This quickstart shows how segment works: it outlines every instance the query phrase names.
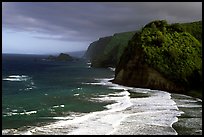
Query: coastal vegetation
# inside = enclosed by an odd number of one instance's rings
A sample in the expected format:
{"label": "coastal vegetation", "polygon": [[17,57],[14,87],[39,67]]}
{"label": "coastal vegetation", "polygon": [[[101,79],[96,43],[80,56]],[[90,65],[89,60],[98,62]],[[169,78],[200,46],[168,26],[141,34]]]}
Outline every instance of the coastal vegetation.
{"label": "coastal vegetation", "polygon": [[195,21],[197,22],[185,23],[178,24],[178,22],[177,25],[180,25],[178,26],[182,27],[183,30],[189,33],[193,36],[201,43],[202,43],[202,21]]}
{"label": "coastal vegetation", "polygon": [[85,57],[90,60],[92,67],[116,67],[115,74],[115,78],[113,82],[124,85],[145,88],[158,89],[173,92],[184,93],[198,97],[202,96],[202,26],[202,21],[199,21],[187,23],[180,23],[168,24],[166,20],[157,20],[149,23],[139,30],[129,32],[117,33],[112,36],[104,37],[90,44],[89,48],[86,52]]}
{"label": "coastal vegetation", "polygon": [[[184,28],[181,24],[169,24],[164,20],[159,20],[151,22],[146,25],[138,32],[137,32],[129,42],[127,47],[124,52],[116,69],[116,73],[114,82],[127,85],[144,87],[149,88],[160,89],[170,91],[175,91],[184,92],[191,89],[200,89],[202,80],[202,47],[200,41],[196,38],[202,38],[198,36],[194,37],[195,33],[190,29],[190,25],[195,26],[196,23],[188,24],[184,24]],[[188,30],[189,32],[185,31]]]}
{"label": "coastal vegetation", "polygon": [[133,32],[129,32],[117,33],[112,36],[104,37],[90,44],[89,48],[87,50],[85,57],[89,59],[91,63],[92,67],[115,67],[117,63],[118,63],[123,52],[125,48],[128,44],[128,42],[132,37],[135,33],[135,31],[131,31]]}

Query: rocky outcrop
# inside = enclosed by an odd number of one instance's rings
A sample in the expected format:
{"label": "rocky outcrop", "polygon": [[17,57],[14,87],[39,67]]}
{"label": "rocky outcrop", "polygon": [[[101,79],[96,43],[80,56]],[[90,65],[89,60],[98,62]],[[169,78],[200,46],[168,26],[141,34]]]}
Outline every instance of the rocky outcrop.
{"label": "rocky outcrop", "polygon": [[57,57],[52,55],[48,56],[47,60],[54,61],[70,61],[74,60],[70,55],[62,53],[60,53]]}
{"label": "rocky outcrop", "polygon": [[185,88],[180,85],[176,84],[167,78],[155,69],[146,63],[144,61],[141,56],[140,50],[137,50],[135,54],[138,55],[129,59],[126,63],[124,61],[124,64],[119,63],[119,64],[116,68],[115,77],[113,81],[112,82],[122,85],[141,88],[156,89],[167,91],[175,91],[181,93],[185,92]]}

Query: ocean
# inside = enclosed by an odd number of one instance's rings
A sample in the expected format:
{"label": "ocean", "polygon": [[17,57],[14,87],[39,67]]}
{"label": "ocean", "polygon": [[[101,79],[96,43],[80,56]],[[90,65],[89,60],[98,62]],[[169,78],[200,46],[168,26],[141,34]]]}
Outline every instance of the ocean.
{"label": "ocean", "polygon": [[[31,55],[9,54],[2,54],[2,134],[51,134],[55,135],[72,134],[103,134],[122,134],[145,135],[152,135],[156,134],[163,135],[173,135],[182,134],[181,130],[190,129],[186,134],[202,134],[202,100],[187,96],[178,94],[171,94],[165,91],[145,89],[122,86],[110,82],[114,77],[114,68],[91,68],[89,62],[83,59],[73,61],[63,62],[48,61],[45,55]],[[182,127],[186,121],[188,124],[197,122],[196,126],[192,127]],[[189,117],[191,111],[195,112]],[[189,118],[184,120],[181,118]],[[178,125],[171,126],[176,123]],[[188,111],[188,116],[185,115]]]}

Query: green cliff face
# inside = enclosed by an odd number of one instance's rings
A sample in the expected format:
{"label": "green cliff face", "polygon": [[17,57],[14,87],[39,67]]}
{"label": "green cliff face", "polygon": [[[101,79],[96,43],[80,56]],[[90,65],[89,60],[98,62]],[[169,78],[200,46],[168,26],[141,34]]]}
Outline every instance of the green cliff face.
{"label": "green cliff face", "polygon": [[198,21],[196,22],[186,23],[178,24],[178,23],[176,24],[181,26],[179,27],[182,27],[184,31],[188,32],[189,33],[193,36],[201,43],[202,43],[202,21]]}
{"label": "green cliff face", "polygon": [[123,52],[125,47],[128,45],[128,41],[131,39],[135,32],[126,32],[122,33],[119,33],[115,34],[112,36],[101,38],[99,40],[92,43],[90,45],[85,55],[86,58],[90,59],[93,68],[94,67],[104,67],[113,66],[115,67],[117,63],[118,63]]}
{"label": "green cliff face", "polygon": [[[148,24],[133,36],[123,54],[118,65],[117,65],[115,77],[114,82],[125,85],[155,89],[159,89],[164,90],[178,92],[184,92],[185,90],[194,88],[201,87],[202,73],[202,60],[201,43],[198,41],[202,41],[200,36],[198,35],[190,29],[190,25],[195,26],[196,23],[190,24],[174,24],[170,25],[164,20],[160,21],[154,21]],[[198,34],[202,35],[202,31]],[[198,39],[194,38],[195,35]]]}
{"label": "green cliff face", "polygon": [[89,59],[92,64],[93,67],[93,65],[95,66],[100,63],[99,58],[100,60],[100,56],[104,53],[103,52],[107,45],[110,41],[112,37],[113,36],[107,36],[109,37],[104,37],[99,39],[99,40],[92,42],[88,48],[85,54],[85,58]]}

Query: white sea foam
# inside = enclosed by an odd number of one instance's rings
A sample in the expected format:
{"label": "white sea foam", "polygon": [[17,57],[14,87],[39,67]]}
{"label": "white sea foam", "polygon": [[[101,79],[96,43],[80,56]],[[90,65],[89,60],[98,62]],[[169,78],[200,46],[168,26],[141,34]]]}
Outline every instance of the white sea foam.
{"label": "white sea foam", "polygon": [[108,83],[110,81],[108,80],[113,80],[113,78],[96,78],[93,80],[101,81],[99,82],[104,82]]}
{"label": "white sea foam", "polygon": [[[124,91],[120,93],[124,95],[122,98],[117,96],[113,97],[106,96],[104,95],[100,95],[104,98],[97,98],[100,100],[114,100],[117,102],[116,103],[105,106],[109,109],[108,110],[102,112],[108,112],[110,113],[106,114],[102,117],[101,116],[101,121],[111,124],[112,126],[111,131],[110,129],[108,133],[104,128],[105,133],[103,131],[103,134],[121,134],[122,133],[124,128],[123,125],[121,128],[121,122],[125,123],[124,121],[129,118],[132,122],[135,118],[136,120],[136,126],[137,124],[146,123],[136,129],[137,130],[141,128],[147,127],[147,125],[157,126],[167,128],[169,127],[171,129],[168,134],[177,134],[175,130],[172,128],[172,124],[177,121],[177,115],[178,117],[181,113],[173,100],[171,100],[171,94],[166,92],[155,90],[145,89],[135,88],[134,90],[135,92],[144,93],[150,92],[152,96],[145,98],[135,98],[131,99],[126,96],[130,94],[125,90],[132,90],[134,89],[130,87],[120,86],[116,84],[111,84],[115,86],[113,87],[108,87],[111,89],[117,89],[122,90]],[[100,132],[95,132],[93,131],[89,132],[85,132],[84,128],[80,128],[70,134],[93,134],[102,133]],[[107,82],[106,84],[107,79],[103,79],[99,84],[103,85],[112,86]],[[152,134],[147,132],[142,132],[140,133],[147,134]],[[136,131],[132,134],[141,134]],[[126,125],[126,129],[128,126],[131,130],[131,126]],[[163,133],[157,133],[162,134],[166,134],[165,132]],[[116,112],[117,116],[113,114]],[[156,131],[153,132],[157,132],[158,128]],[[139,115],[139,120],[138,118]]]}
{"label": "white sea foam", "polygon": [[91,62],[87,62],[87,66],[88,64],[87,68],[91,68]]}
{"label": "white sea foam", "polygon": [[32,135],[31,131],[26,131],[28,132],[24,132],[24,135]]}
{"label": "white sea foam", "polygon": [[66,105],[60,104],[62,105],[58,105],[51,107],[53,108],[57,108],[62,107],[62,108]]}
{"label": "white sea foam", "polygon": [[32,90],[34,88],[30,87],[25,89],[23,90]]}
{"label": "white sea foam", "polygon": [[6,78],[3,78],[3,80],[8,81],[27,81],[29,77],[25,75],[11,75]]}
{"label": "white sea foam", "polygon": [[49,119],[62,120],[70,120],[74,118],[73,116],[69,116],[65,117],[39,117],[42,119]]}
{"label": "white sea foam", "polygon": [[37,113],[37,111],[29,111],[28,112],[24,112],[20,113],[22,115],[27,114],[25,115],[29,115]]}
{"label": "white sea foam", "polygon": [[196,98],[197,101],[202,102],[202,99]]}
{"label": "white sea foam", "polygon": [[[52,119],[57,119],[61,121],[59,121],[45,126],[32,128],[29,132],[23,133],[18,133],[21,134],[31,133],[34,134],[121,134],[124,128],[125,127],[120,124],[124,125],[129,120],[135,122],[135,125],[142,125],[134,132],[136,133],[140,128],[149,125],[162,127],[161,126],[171,127],[172,123],[176,121],[176,117],[179,113],[178,109],[175,103],[171,98],[170,94],[165,92],[159,91],[155,91],[142,89],[142,90],[129,87],[122,86],[108,82],[112,79],[95,79],[98,81],[98,85],[105,85],[112,89],[122,90],[123,91],[113,93],[106,95],[102,95],[97,98],[92,99],[103,101],[114,101],[115,103],[106,106],[107,110],[100,111],[96,112],[92,112],[81,116],[77,116],[72,119],[69,117],[55,117]],[[126,90],[130,89],[136,92],[150,92],[152,96],[145,98],[129,98],[130,93]],[[176,132],[172,130],[169,134],[176,134]],[[132,126],[125,125],[129,128]],[[58,107],[63,105],[59,105]],[[148,132],[145,133],[148,134]]]}
{"label": "white sea foam", "polygon": [[79,94],[77,93],[75,94],[73,95],[75,96],[79,96]]}
{"label": "white sea foam", "polygon": [[58,108],[60,106],[53,106],[53,108]]}
{"label": "white sea foam", "polygon": [[11,75],[7,77],[16,78],[24,78],[29,76],[23,75],[19,76],[21,75]]}
{"label": "white sea foam", "polygon": [[[110,133],[113,134],[133,134],[142,135],[161,134],[159,135],[166,134],[171,134],[173,135],[178,133],[172,128],[172,124],[177,121],[177,116],[181,116],[181,113],[176,105],[176,104],[171,98],[170,94],[166,92],[153,90],[149,90],[150,94],[152,94],[152,96],[143,98],[132,98],[130,99],[133,104],[126,112],[128,112],[129,116],[127,116],[115,130]],[[161,132],[165,127],[168,132]],[[146,128],[150,126],[153,128]],[[126,129],[128,130],[123,130]]]}
{"label": "white sea foam", "polygon": [[19,110],[15,109],[13,110],[11,111],[13,112],[17,112]]}
{"label": "white sea foam", "polygon": [[[62,127],[67,131],[66,134],[86,134],[88,131],[88,134],[106,134],[114,129],[115,126],[119,124],[121,120],[125,115],[122,111],[123,110],[132,105],[130,102],[129,94],[127,91],[123,91],[118,93],[112,94],[111,95],[115,95],[115,98],[111,96],[108,100],[107,97],[110,95],[105,95],[104,97],[98,99],[106,101],[109,100],[114,100],[116,103],[105,106],[109,109],[107,110],[96,112],[92,112],[82,116],[77,116],[72,119],[69,118],[71,117],[63,117],[65,118],[59,117],[53,117],[53,119],[57,119],[61,121],[59,121],[45,126],[32,128],[29,133],[37,134],[39,133],[40,134],[42,130],[46,132],[47,131],[54,131],[50,134],[65,134],[62,132],[56,132],[56,129]],[[74,127],[72,126],[76,127],[72,129],[72,131],[66,129],[67,128]],[[59,105],[57,106],[52,106],[54,107],[58,107],[58,106],[64,107],[64,105]],[[19,134],[27,134],[24,132],[19,132]],[[42,133],[45,134],[47,133]]]}
{"label": "white sea foam", "polygon": [[202,105],[190,104],[181,104],[183,105],[178,105],[178,107],[182,107],[191,108],[202,108]]}
{"label": "white sea foam", "polygon": [[[95,100],[106,101],[111,101],[115,102],[104,107],[108,109],[101,111],[93,112],[86,114],[78,115],[74,115],[71,117],[53,117],[53,119],[60,120],[45,126],[37,127],[33,127],[32,129],[28,129],[28,132],[19,132],[16,134],[25,134],[29,133],[34,134],[67,134],[71,135],[82,134],[90,134],[95,135],[99,134],[103,135],[108,134],[118,134],[151,135],[157,134],[162,135],[177,135],[177,132],[172,128],[172,124],[179,120],[176,118],[183,113],[178,109],[177,105],[171,98],[171,94],[163,91],[146,89],[128,87],[122,86],[109,82],[110,79],[95,79],[98,81],[98,85],[105,85],[112,89],[117,89],[118,92],[107,94],[109,95],[99,95],[99,97],[91,98]],[[131,92],[140,93],[147,93],[151,96],[140,98],[130,98],[128,90],[131,90]]]}
{"label": "white sea foam", "polygon": [[116,68],[111,67],[107,67],[112,71],[115,71]]}
{"label": "white sea foam", "polygon": [[3,80],[8,81],[22,81],[22,79],[12,78],[3,78]]}
{"label": "white sea foam", "polygon": [[114,78],[103,78],[105,79],[100,78],[96,78],[94,80],[99,82],[90,82],[84,83],[84,82],[81,84],[90,85],[96,85],[107,86],[111,86],[115,85],[110,82],[108,82]]}
{"label": "white sea foam", "polygon": [[9,75],[11,76],[6,76],[8,77],[1,79],[7,81],[21,82],[25,82],[25,88],[20,88],[19,91],[29,91],[35,88],[38,88],[34,85],[36,84],[33,82],[31,77],[24,75]]}
{"label": "white sea foam", "polygon": [[13,112],[7,112],[6,115],[3,116],[8,116],[21,115],[29,115],[37,113],[37,111],[28,111],[20,112],[16,112],[19,110],[15,109],[13,110],[11,111]]}
{"label": "white sea foam", "polygon": [[183,99],[179,101],[187,103],[199,102],[196,100],[191,100],[187,99]]}
{"label": "white sea foam", "polygon": [[93,83],[95,82],[89,83],[84,83],[84,82],[81,84],[90,85],[103,85],[100,83]]}
{"label": "white sea foam", "polygon": [[52,119],[63,120],[68,120],[73,118],[67,117],[52,117]]}
{"label": "white sea foam", "polygon": [[60,105],[60,107],[64,107],[64,105]]}

